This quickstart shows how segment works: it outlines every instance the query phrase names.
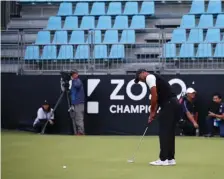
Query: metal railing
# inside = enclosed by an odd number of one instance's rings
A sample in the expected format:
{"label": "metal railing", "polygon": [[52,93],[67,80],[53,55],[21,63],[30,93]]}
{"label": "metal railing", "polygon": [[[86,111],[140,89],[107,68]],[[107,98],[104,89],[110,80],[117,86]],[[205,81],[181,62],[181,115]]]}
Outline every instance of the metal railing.
{"label": "metal railing", "polygon": [[[96,57],[95,53],[102,54],[103,52],[97,52],[94,49],[96,45],[106,45],[102,43],[100,44],[95,43],[95,31],[85,31],[85,42],[89,47],[88,58],[84,59],[72,58],[62,60],[57,58],[60,52],[61,45],[55,44],[49,44],[56,46],[56,52],[57,54],[55,59],[47,60],[41,58],[44,46],[42,45],[38,45],[39,48],[40,58],[36,60],[25,60],[25,52],[27,46],[35,46],[37,31],[2,31],[1,56],[2,72],[8,72],[41,73],[57,73],[62,70],[67,71],[76,68],[82,73],[124,73],[127,71],[133,71],[139,68],[146,68],[150,70],[163,71],[175,73],[187,72],[189,73],[197,71],[206,72],[209,70],[215,73],[217,71],[224,71],[224,57],[214,57],[217,44],[223,42],[211,43],[211,56],[198,57],[199,43],[194,43],[193,56],[180,56],[182,43],[174,43],[169,41],[171,38],[173,29],[168,29],[164,30],[158,29],[145,29],[136,31],[136,43],[127,44],[123,44],[125,48],[124,47],[125,58],[109,58],[111,51],[112,45],[119,45],[117,44],[106,44],[107,48],[106,55],[101,58]],[[176,51],[174,57],[167,57],[166,50],[163,45],[169,43],[175,45]],[[72,44],[74,56],[77,52],[77,45]],[[54,37],[54,31],[51,35],[51,41]],[[187,29],[187,40],[189,37],[189,32]],[[121,37],[121,31],[119,31],[119,40]],[[102,40],[106,30],[103,31]],[[222,30],[220,38],[223,37]],[[69,32],[69,39],[71,36],[71,32]],[[210,44],[207,41],[202,43]],[[184,49],[184,51],[188,51],[188,49]],[[224,49],[220,48],[222,52]],[[183,43],[187,44],[188,42]]]}

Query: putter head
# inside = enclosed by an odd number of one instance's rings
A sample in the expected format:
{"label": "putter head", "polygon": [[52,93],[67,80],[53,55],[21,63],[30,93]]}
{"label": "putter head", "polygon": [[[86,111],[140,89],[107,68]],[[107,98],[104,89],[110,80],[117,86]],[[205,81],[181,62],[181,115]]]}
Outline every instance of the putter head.
{"label": "putter head", "polygon": [[134,163],[134,160],[132,159],[127,160],[128,163]]}

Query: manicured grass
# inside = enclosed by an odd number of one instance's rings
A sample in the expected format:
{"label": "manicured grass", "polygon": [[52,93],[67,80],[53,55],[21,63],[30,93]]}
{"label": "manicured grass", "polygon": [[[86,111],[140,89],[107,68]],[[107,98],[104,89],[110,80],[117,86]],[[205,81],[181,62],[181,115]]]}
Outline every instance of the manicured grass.
{"label": "manicured grass", "polygon": [[[139,140],[139,136],[82,136],[78,137],[74,136],[42,135],[18,132],[6,131],[2,133],[2,179],[151,179],[223,179],[224,173],[224,139],[218,138],[176,137],[176,152],[177,166],[159,167],[148,166],[148,162],[157,159],[159,150],[158,137],[145,137],[139,152],[137,155],[135,163],[127,163],[127,159],[131,158],[134,151]],[[63,169],[64,164],[67,168]]]}

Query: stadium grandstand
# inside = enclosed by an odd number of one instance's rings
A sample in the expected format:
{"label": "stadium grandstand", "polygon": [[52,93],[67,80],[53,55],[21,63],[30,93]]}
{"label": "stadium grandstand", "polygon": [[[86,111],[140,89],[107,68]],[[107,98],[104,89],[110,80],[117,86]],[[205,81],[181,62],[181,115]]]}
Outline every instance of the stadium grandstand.
{"label": "stadium grandstand", "polygon": [[75,0],[47,0],[21,0],[12,2],[2,1],[2,18],[1,45],[1,58],[2,72],[12,72],[28,74],[37,73],[57,73],[62,70],[68,71],[77,67],[82,74],[95,73],[120,74],[130,72],[143,67],[149,70],[164,73],[224,73],[224,2],[220,0],[195,0],[191,1],[177,0]]}

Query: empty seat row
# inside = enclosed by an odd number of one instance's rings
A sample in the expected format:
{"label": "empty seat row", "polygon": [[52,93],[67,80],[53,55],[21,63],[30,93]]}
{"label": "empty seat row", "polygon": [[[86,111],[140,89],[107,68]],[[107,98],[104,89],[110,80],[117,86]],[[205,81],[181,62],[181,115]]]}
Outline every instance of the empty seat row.
{"label": "empty seat row", "polygon": [[[133,16],[131,22],[130,27],[128,21],[128,16],[116,16],[115,21],[113,25],[112,24],[111,16],[100,16],[98,22],[96,26],[95,23],[95,17],[93,16],[84,16],[82,19],[80,27],[78,27],[78,17],[76,16],[69,16],[67,17],[66,17],[63,29],[66,30],[74,30],[79,28],[82,29],[96,29],[94,28],[103,29],[108,29],[112,28],[117,29],[126,29],[130,28],[135,29],[141,29],[145,28],[145,16]],[[51,16],[48,21],[47,28],[45,29],[50,30],[58,30],[62,29],[62,26],[61,17],[53,16]]]}
{"label": "empty seat row", "polygon": [[182,29],[178,28],[180,29],[175,29],[172,34],[171,44],[172,43],[182,43],[186,42],[193,43],[199,43],[204,41],[205,42],[212,43],[216,43],[221,41],[221,39],[224,43],[224,36],[222,39],[221,36],[220,29],[208,29],[204,40],[203,34],[203,30],[201,29],[191,29],[190,32],[188,39],[187,38],[186,30],[184,29]]}
{"label": "empty seat row", "polygon": [[[125,44],[130,44],[135,43],[135,31],[133,30],[123,30],[121,36],[120,41],[119,39],[119,35],[117,30],[108,30],[105,32],[104,39],[102,37],[102,33],[99,29],[94,31],[90,31],[87,36],[87,38],[85,41],[85,35],[84,31],[73,31],[71,35],[70,40],[68,39],[68,35],[67,31],[56,31],[53,39],[52,44],[82,44],[89,43],[89,44],[93,43],[97,44],[99,43],[112,44],[120,43]],[[37,35],[37,38],[35,44],[41,45],[50,44],[51,44],[51,36],[49,31],[39,31]]]}
{"label": "empty seat row", "polygon": [[192,14],[199,14],[208,13],[215,14],[222,13],[222,0],[211,0],[209,1],[207,11],[205,8],[205,1],[203,0],[193,0],[191,8],[189,13]]}
{"label": "empty seat row", "polygon": [[[163,54],[165,58],[207,58],[211,57],[222,58],[224,57],[224,43],[218,43],[216,46],[214,54],[212,54],[212,45],[208,43],[203,43],[198,45],[197,52],[194,46],[194,44],[182,44],[180,49],[180,53],[178,55],[177,52],[176,45],[174,44],[165,44],[163,50]],[[196,56],[195,54],[196,51]]]}
{"label": "empty seat row", "polygon": [[196,27],[201,28],[207,28],[211,27],[224,28],[224,14],[219,14],[217,17],[215,22],[214,23],[213,17],[216,17],[212,15],[201,15],[199,20],[199,24],[197,26],[196,23],[195,15],[185,15],[182,17],[181,26],[183,28],[192,28]]}
{"label": "empty seat row", "polygon": [[[78,45],[76,49],[71,45],[62,45],[60,48],[58,55],[57,54],[57,47],[54,45],[45,45],[43,49],[42,55],[40,55],[40,51],[39,46],[29,46],[26,48],[25,57],[24,59],[27,60],[70,60],[74,59],[79,60],[89,59],[90,57],[90,50],[89,45]],[[98,59],[124,59],[125,55],[125,52],[124,45],[112,45],[110,51],[107,45],[95,45],[94,47],[93,54],[93,58]]]}
{"label": "empty seat row", "polygon": [[57,15],[62,16],[77,15],[81,16],[88,15],[94,15],[92,16],[101,15],[122,15],[120,14],[128,15],[138,15],[136,14],[150,15],[154,14],[154,2],[143,2],[141,8],[139,12],[138,8],[138,2],[126,2],[123,14],[122,11],[122,3],[120,2],[113,2],[109,3],[109,6],[107,12],[105,7],[106,7],[104,2],[95,2],[93,3],[91,11],[89,13],[89,3],[85,2],[81,2],[76,4],[75,10],[73,14],[73,8],[72,3],[66,2],[60,4],[59,10]]}

